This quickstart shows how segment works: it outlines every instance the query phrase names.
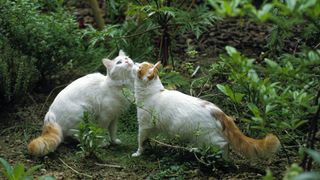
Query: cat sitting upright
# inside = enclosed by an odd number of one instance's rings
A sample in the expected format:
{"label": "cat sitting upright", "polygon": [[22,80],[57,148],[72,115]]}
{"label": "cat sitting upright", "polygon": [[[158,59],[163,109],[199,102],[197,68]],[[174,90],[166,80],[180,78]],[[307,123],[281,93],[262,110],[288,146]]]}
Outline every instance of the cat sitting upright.
{"label": "cat sitting upright", "polygon": [[190,142],[198,146],[205,145],[217,145],[222,148],[223,152],[224,158],[228,158],[228,151],[229,144],[237,152],[251,159],[260,158],[268,158],[278,150],[280,146],[279,138],[272,134],[268,134],[264,139],[255,139],[245,136],[236,125],[231,117],[227,116],[224,112],[213,103],[172,90],[166,90],[163,86],[158,76],[158,71],[161,65],[160,62],[154,65],[146,62],[139,64],[135,64],[133,68],[133,73],[135,77],[135,96],[137,104],[142,104],[137,108],[139,128],[138,139],[138,150],[132,156],[136,157],[142,154],[144,149],[143,142],[149,137],[158,133],[163,133],[167,135],[175,137],[178,135],[182,140]]}
{"label": "cat sitting upright", "polygon": [[102,127],[108,129],[111,143],[118,144],[122,142],[116,138],[117,124],[117,120],[122,111],[127,110],[129,103],[122,93],[122,88],[126,86],[132,89],[134,80],[130,79],[134,62],[120,50],[118,55],[114,60],[104,59],[102,61],[107,70],[107,76],[97,73],[89,74],[74,81],[61,91],[54,100],[44,118],[44,124],[41,136],[31,141],[28,146],[29,154],[36,156],[43,156],[55,150],[65,137],[71,137],[75,134],[72,130],[77,128],[82,119],[83,113],[85,110],[93,114],[96,118],[97,123]]}

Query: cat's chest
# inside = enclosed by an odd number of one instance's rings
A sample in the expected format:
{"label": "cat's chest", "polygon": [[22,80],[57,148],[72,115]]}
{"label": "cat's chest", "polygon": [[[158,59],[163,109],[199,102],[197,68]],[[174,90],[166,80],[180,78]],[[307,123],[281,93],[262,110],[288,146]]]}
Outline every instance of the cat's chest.
{"label": "cat's chest", "polygon": [[129,103],[127,99],[122,95],[118,95],[113,94],[112,96],[106,96],[101,98],[103,99],[95,101],[97,102],[97,106],[102,107],[100,108],[99,108],[101,112],[116,113],[118,113],[126,109],[129,105]]}

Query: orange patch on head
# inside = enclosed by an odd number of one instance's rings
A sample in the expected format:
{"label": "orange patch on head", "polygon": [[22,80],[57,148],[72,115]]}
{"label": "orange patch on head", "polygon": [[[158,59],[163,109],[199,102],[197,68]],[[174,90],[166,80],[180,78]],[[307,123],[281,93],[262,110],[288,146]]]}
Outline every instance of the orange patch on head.
{"label": "orange patch on head", "polygon": [[140,79],[144,79],[142,78],[147,77],[149,81],[150,80],[154,79],[157,75],[158,73],[158,69],[159,69],[161,64],[159,63],[158,63],[155,65],[154,65],[150,63],[145,62],[141,64],[138,71],[138,76]]}
{"label": "orange patch on head", "polygon": [[142,63],[139,68],[138,73],[138,77],[141,79],[147,75],[149,71],[153,66],[152,64],[148,63]]}

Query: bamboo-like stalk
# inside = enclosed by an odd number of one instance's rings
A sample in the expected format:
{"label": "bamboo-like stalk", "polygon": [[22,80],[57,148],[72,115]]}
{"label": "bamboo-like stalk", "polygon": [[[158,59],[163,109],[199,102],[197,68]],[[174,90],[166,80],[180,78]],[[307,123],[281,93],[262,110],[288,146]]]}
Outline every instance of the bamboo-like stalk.
{"label": "bamboo-like stalk", "polygon": [[102,30],[105,24],[104,25],[104,21],[101,13],[100,10],[97,0],[88,0],[89,3],[91,7],[94,17],[95,21],[97,25],[97,29]]}

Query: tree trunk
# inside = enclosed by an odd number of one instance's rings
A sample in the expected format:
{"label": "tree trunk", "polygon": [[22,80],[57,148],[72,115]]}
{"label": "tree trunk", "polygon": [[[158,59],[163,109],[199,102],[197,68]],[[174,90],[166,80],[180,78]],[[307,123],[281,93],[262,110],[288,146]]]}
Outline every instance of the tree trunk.
{"label": "tree trunk", "polygon": [[91,7],[97,27],[98,30],[102,30],[104,27],[104,22],[99,6],[97,0],[88,0],[89,3]]}

